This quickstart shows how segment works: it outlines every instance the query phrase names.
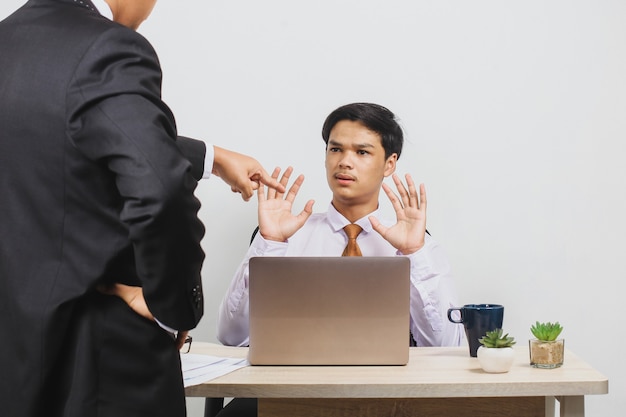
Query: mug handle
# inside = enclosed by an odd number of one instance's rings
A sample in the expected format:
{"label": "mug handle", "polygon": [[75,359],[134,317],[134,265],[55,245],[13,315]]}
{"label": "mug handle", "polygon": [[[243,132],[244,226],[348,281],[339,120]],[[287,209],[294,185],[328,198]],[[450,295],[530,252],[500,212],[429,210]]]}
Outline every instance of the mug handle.
{"label": "mug handle", "polygon": [[[453,323],[462,324],[463,322],[463,317],[462,308],[450,308],[449,310],[448,308],[447,314],[449,321]],[[460,317],[461,317],[460,320],[454,320],[451,314],[454,311],[459,311]]]}

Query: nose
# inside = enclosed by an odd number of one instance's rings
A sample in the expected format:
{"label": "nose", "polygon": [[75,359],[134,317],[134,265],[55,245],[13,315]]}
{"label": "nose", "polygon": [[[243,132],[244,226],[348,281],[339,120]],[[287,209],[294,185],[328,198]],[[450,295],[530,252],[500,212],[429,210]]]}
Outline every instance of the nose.
{"label": "nose", "polygon": [[339,166],[342,168],[352,168],[353,166],[352,157],[350,153],[351,152],[345,152],[340,155],[342,155],[340,160],[339,161]]}

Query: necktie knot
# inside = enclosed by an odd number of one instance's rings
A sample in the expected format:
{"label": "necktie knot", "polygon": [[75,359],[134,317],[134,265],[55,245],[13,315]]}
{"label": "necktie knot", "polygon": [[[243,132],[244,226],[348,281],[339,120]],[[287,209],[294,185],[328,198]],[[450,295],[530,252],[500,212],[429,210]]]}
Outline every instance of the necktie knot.
{"label": "necktie knot", "polygon": [[359,235],[362,229],[359,225],[355,224],[349,224],[344,227],[344,230],[348,238],[348,243],[341,256],[362,256],[361,251],[356,241],[357,236]]}

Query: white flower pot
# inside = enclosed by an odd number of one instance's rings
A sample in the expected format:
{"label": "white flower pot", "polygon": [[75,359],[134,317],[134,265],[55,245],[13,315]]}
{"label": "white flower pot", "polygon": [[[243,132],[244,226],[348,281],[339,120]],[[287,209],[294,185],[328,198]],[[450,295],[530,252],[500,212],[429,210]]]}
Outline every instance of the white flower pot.
{"label": "white flower pot", "polygon": [[509,371],[515,359],[515,352],[512,347],[498,348],[488,348],[484,346],[480,346],[477,352],[477,357],[482,368],[485,372],[492,373],[503,373]]}

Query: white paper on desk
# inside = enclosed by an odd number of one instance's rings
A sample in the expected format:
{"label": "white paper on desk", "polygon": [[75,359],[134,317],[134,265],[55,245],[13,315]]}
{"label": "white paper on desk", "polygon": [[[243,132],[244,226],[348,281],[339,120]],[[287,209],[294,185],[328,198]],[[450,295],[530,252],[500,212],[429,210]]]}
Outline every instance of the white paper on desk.
{"label": "white paper on desk", "polygon": [[187,353],[180,355],[183,374],[184,387],[196,385],[203,383],[248,365],[250,365],[246,359],[231,358],[197,354]]}

